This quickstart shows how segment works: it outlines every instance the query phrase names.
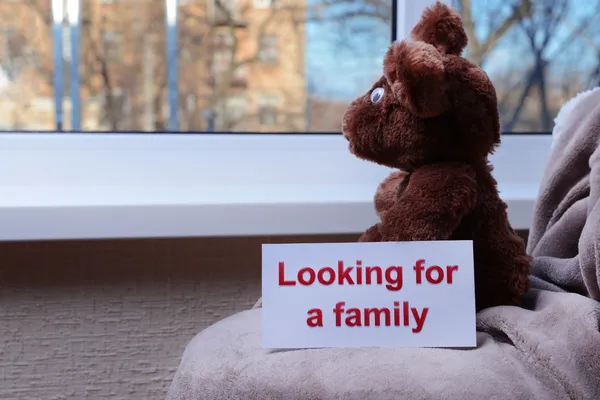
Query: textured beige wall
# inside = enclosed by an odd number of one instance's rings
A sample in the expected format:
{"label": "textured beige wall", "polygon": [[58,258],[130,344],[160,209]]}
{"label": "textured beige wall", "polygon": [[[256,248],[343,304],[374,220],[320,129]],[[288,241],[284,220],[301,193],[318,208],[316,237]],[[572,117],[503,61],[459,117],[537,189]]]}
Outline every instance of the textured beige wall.
{"label": "textured beige wall", "polygon": [[198,332],[213,322],[238,311],[251,307],[260,295],[260,244],[268,242],[332,241],[355,241],[357,235],[331,237],[253,238],[7,243],[0,243],[0,399],[112,399],[163,399],[185,345]]}

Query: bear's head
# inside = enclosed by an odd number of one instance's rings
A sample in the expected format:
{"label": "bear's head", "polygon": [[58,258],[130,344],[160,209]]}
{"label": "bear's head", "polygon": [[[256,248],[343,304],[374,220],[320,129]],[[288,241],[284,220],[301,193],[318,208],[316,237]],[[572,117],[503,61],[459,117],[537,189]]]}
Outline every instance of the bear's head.
{"label": "bear's head", "polygon": [[344,135],[349,142],[350,151],[358,157],[390,167],[410,171],[427,164],[442,162],[458,162],[477,163],[485,160],[500,142],[500,128],[496,92],[486,73],[479,67],[460,56],[467,44],[467,36],[463,28],[460,15],[453,9],[439,2],[424,11],[420,21],[411,31],[410,40],[394,42],[384,57],[383,75],[366,94],[353,101],[343,117],[342,126]]}

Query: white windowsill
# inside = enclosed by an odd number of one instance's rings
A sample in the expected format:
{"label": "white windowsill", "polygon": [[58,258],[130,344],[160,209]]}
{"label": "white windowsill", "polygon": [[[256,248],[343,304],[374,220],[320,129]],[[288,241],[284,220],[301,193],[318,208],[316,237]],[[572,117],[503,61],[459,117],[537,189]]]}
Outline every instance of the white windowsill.
{"label": "white windowsill", "polygon": [[[359,233],[377,221],[372,200],[377,185],[389,173],[388,169],[357,159],[348,152],[346,143],[341,135],[211,135],[149,134],[145,135],[61,134],[4,134],[0,139],[0,240],[26,240],[216,236]],[[539,184],[548,155],[551,137],[538,135],[504,136],[502,146],[492,158],[502,198],[508,203],[509,218],[515,229],[528,229]]]}

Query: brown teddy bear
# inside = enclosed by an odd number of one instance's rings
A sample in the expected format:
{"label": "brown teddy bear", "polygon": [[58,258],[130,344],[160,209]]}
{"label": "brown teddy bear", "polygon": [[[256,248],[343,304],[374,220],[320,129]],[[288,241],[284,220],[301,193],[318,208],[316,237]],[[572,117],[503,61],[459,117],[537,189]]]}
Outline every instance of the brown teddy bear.
{"label": "brown teddy bear", "polygon": [[350,105],[343,118],[343,134],[349,142],[350,151],[357,157],[400,170],[392,173],[378,188],[374,202],[380,222],[370,228],[361,236],[360,241],[396,241],[473,240],[477,310],[498,305],[520,305],[520,296],[528,290],[531,259],[526,253],[524,242],[513,230],[508,220],[505,203],[501,200],[488,158],[500,141],[500,126],[495,88],[483,70],[460,55],[468,43],[460,16],[454,9],[439,2],[424,11],[419,23],[411,31],[410,40],[394,42],[384,57],[383,75],[366,94],[358,98]]}

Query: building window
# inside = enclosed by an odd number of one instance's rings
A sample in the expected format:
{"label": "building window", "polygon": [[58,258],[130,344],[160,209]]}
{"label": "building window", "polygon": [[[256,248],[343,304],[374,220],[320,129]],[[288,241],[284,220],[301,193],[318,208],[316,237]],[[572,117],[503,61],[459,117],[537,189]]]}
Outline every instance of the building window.
{"label": "building window", "polygon": [[213,38],[213,49],[211,70],[215,78],[217,78],[227,72],[231,67],[233,54],[234,50],[233,45],[234,39],[231,34],[221,33],[216,33]]}
{"label": "building window", "polygon": [[62,49],[63,59],[69,62],[71,61],[72,50],[71,47],[71,34],[70,27],[68,24],[64,23],[63,24],[61,28],[62,32]]}
{"label": "building window", "polygon": [[114,88],[107,92],[102,92],[102,98],[101,119],[104,129],[116,131],[128,128],[131,109],[131,104],[128,94],[120,88]]}
{"label": "building window", "polygon": [[211,67],[213,82],[219,82],[231,72],[231,85],[233,86],[242,87],[246,81],[246,65],[235,65],[236,59],[235,60],[236,47],[234,47],[235,37],[230,33],[226,33],[220,32],[213,35],[213,50]]}
{"label": "building window", "polygon": [[120,52],[120,48],[119,46],[121,41],[120,39],[120,35],[114,32],[110,31],[104,31],[102,34],[102,40],[105,54],[107,59],[113,61],[119,59]]}
{"label": "building window", "polygon": [[14,27],[10,26],[4,26],[0,28],[1,43],[0,64],[3,74],[9,80],[14,80],[19,71],[22,66],[21,59],[21,50],[22,46],[18,39],[18,33]]}
{"label": "building window", "polygon": [[213,55],[212,62],[212,72],[216,77],[225,74],[229,69],[231,65],[231,52],[227,50],[216,51]]}
{"label": "building window", "polygon": [[215,0],[214,5],[215,12],[215,16],[216,20],[221,21],[234,21],[239,19],[239,5],[237,0]]}
{"label": "building window", "polygon": [[227,96],[218,102],[215,108],[205,112],[205,117],[213,118],[216,125],[214,128],[219,131],[227,131],[235,128],[238,124],[242,123],[247,115],[249,101],[247,95],[243,94],[233,94]]}
{"label": "building window", "polygon": [[278,100],[277,96],[273,95],[268,95],[259,97],[258,108],[258,116],[260,125],[267,126],[274,126],[277,122]]}
{"label": "building window", "polygon": [[273,0],[254,0],[253,2],[254,8],[260,9],[264,9],[271,8],[273,4]]}
{"label": "building window", "polygon": [[241,85],[245,85],[247,80],[247,69],[245,65],[239,65],[235,67],[235,68],[232,72],[232,81],[233,79],[232,85],[237,86]]}
{"label": "building window", "polygon": [[267,34],[261,36],[259,40],[258,57],[259,60],[264,63],[273,63],[277,61],[277,36],[274,34]]}
{"label": "building window", "polygon": [[234,45],[234,38],[231,34],[227,33],[216,33],[213,38],[213,41],[214,47],[218,49],[223,48],[228,48]]}
{"label": "building window", "polygon": [[225,103],[225,108],[227,115],[227,119],[232,123],[239,123],[246,115],[248,104],[248,100],[247,96],[243,95],[235,95],[228,98]]}

